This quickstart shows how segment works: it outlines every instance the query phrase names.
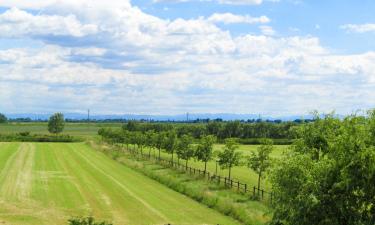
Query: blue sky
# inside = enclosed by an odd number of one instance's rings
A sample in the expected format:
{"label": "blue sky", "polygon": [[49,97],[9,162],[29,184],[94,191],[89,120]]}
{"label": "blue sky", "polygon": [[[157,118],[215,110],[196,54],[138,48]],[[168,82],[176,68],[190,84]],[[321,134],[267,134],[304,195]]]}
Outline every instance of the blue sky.
{"label": "blue sky", "polygon": [[155,114],[204,113],[245,113],[277,116],[305,114],[313,110],[325,112],[334,110],[341,114],[348,114],[360,109],[364,110],[375,107],[375,29],[375,2],[368,0],[359,1],[349,0],[314,0],[135,0],[131,1],[53,0],[28,1],[24,0],[2,0],[0,4],[0,103],[0,111],[5,113],[82,112],[89,108],[98,114],[114,113]]}

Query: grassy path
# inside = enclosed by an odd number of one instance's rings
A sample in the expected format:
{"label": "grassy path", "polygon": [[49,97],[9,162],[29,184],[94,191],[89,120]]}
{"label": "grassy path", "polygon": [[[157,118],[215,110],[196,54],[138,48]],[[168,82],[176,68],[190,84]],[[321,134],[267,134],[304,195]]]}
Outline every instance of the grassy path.
{"label": "grassy path", "polygon": [[79,143],[66,144],[38,143],[0,143],[0,224],[66,224],[67,219],[73,216],[83,216],[92,215],[100,219],[110,220],[116,224],[163,224],[167,223],[178,224],[237,224],[236,222],[170,189],[122,165],[117,163],[100,153],[93,151],[86,145]]}

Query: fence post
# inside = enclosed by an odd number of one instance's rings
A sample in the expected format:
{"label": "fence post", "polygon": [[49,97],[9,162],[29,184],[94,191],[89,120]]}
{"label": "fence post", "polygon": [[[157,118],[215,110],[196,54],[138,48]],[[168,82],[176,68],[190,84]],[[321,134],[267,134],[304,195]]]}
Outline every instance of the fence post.
{"label": "fence post", "polygon": [[218,184],[220,184],[221,180],[220,174],[218,177]]}
{"label": "fence post", "polygon": [[240,182],[238,180],[237,182],[237,190],[239,191],[240,186]]}
{"label": "fence post", "polygon": [[231,186],[232,189],[233,185],[233,180],[229,180],[232,182],[230,182]]}
{"label": "fence post", "polygon": [[207,174],[208,180],[210,180],[210,173],[208,171]]}
{"label": "fence post", "polygon": [[256,188],[254,185],[253,190],[253,196],[255,196]]}
{"label": "fence post", "polygon": [[247,184],[245,182],[244,187],[244,191],[246,194],[247,190]]}

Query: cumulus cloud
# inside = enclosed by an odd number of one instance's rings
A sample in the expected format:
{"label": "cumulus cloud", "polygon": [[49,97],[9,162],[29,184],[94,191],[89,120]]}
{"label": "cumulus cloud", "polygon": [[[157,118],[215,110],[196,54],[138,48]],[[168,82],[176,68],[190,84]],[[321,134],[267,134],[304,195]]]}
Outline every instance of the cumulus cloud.
{"label": "cumulus cloud", "polygon": [[270,21],[270,19],[266,16],[256,17],[252,17],[248,15],[238,15],[230,13],[215,13],[208,18],[207,19],[208,21],[216,23],[222,23],[226,24],[241,23],[253,24],[258,23],[269,23]]}
{"label": "cumulus cloud", "polygon": [[[139,8],[124,4],[120,7],[77,7],[76,2],[58,8],[54,5],[46,6],[38,14],[34,14],[26,8],[22,9],[11,8],[0,15],[0,26],[2,37],[15,37],[21,40],[28,39],[42,43],[41,47],[12,48],[0,50],[0,92],[1,110],[9,112],[34,111],[40,109],[54,111],[71,111],[89,108],[101,113],[138,113],[169,114],[185,112],[220,112],[286,114],[305,113],[313,109],[326,110],[336,109],[340,112],[350,111],[354,105],[364,107],[375,104],[375,95],[373,91],[375,84],[375,52],[352,55],[337,55],[321,45],[318,38],[309,36],[278,37],[270,33],[270,27],[263,27],[264,34],[248,34],[233,36],[231,32],[219,28],[215,23],[224,21],[218,19],[214,22],[206,18],[165,20],[142,12]],[[230,15],[229,21],[238,21],[238,17]]]}
{"label": "cumulus cloud", "polygon": [[345,30],[349,32],[358,33],[375,32],[375,24],[368,23],[366,24],[348,24],[340,26],[340,28]]}
{"label": "cumulus cloud", "polygon": [[97,33],[97,26],[93,24],[81,24],[74,15],[62,16],[55,15],[51,16],[47,15],[36,15],[36,16],[16,8],[12,8],[0,15],[0,37],[18,37],[26,35],[39,36],[47,35],[62,36],[69,36],[80,37]]}

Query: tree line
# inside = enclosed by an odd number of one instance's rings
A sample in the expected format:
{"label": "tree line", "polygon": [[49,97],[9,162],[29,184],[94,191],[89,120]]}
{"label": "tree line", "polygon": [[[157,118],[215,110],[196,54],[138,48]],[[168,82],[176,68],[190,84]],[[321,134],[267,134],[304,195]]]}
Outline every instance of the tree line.
{"label": "tree line", "polygon": [[138,131],[145,132],[151,130],[158,132],[175,130],[178,137],[185,135],[190,135],[194,138],[200,138],[206,135],[213,135],[222,140],[229,138],[239,138],[243,139],[250,138],[260,138],[283,139],[292,139],[295,135],[295,128],[300,123],[290,122],[271,123],[262,121],[254,123],[247,123],[239,121],[229,121],[225,122],[217,121],[210,121],[206,123],[154,123],[135,121],[129,121],[123,125],[123,129],[130,131]]}
{"label": "tree line", "polygon": [[[230,180],[232,176],[232,168],[241,165],[246,165],[257,173],[259,177],[258,182],[258,189],[260,189],[261,178],[263,177],[264,173],[270,166],[270,154],[273,148],[271,139],[264,139],[261,145],[256,152],[252,152],[251,157],[244,157],[238,149],[239,145],[236,138],[229,138],[225,139],[225,144],[222,151],[214,151],[214,145],[217,141],[217,137],[213,135],[205,135],[196,141],[190,134],[184,134],[178,138],[176,130],[172,130],[157,132],[153,130],[148,130],[144,132],[140,131],[129,131],[129,122],[122,129],[100,128],[98,133],[104,141],[114,144],[119,144],[123,145],[134,154],[145,155],[144,149],[148,149],[148,156],[151,157],[152,151],[156,154],[158,159],[161,160],[161,152],[164,151],[170,155],[170,162],[179,164],[181,159],[185,161],[185,166],[188,167],[188,162],[193,159],[204,163],[204,173],[207,173],[207,164],[209,161],[216,160],[222,169],[228,169],[228,179]],[[177,159],[173,158],[177,155]]]}

